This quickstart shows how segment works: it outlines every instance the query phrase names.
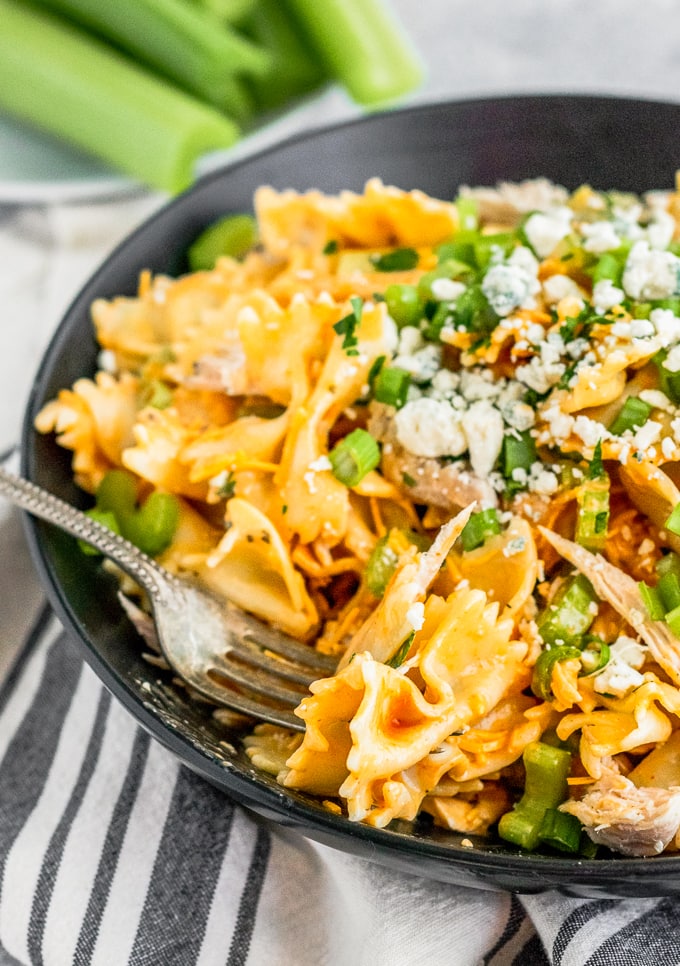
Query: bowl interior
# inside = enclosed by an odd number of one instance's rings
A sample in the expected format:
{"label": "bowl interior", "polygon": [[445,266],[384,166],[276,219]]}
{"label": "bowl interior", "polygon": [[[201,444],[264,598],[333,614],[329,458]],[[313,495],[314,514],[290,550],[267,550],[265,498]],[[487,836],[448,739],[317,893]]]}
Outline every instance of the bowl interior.
{"label": "bowl interior", "polygon": [[[672,187],[678,159],[676,134],[680,125],[680,105],[617,98],[549,96],[501,98],[438,104],[373,116],[303,136],[209,175],[154,216],[123,243],[89,281],[69,309],[40,366],[28,406],[23,439],[23,472],[31,479],[70,502],[82,506],[83,496],[72,483],[69,454],[32,429],[36,413],[58,390],[96,369],[97,352],[88,311],[93,298],[135,293],[140,269],[177,275],[186,268],[184,252],[199,232],[220,214],[251,209],[254,189],[265,183],[280,189],[359,190],[374,175],[403,189],[418,188],[437,197],[452,198],[461,184],[486,185],[543,176],[572,189],[585,182],[597,188],[639,191]],[[314,799],[285,791],[267,776],[255,771],[239,747],[239,738],[214,721],[207,707],[186,701],[184,694],[143,659],[141,642],[117,604],[115,583],[89,558],[78,552],[71,538],[27,517],[28,538],[50,600],[93,669],[143,726],[194,770],[247,805],[278,822],[293,826],[327,844],[432,877],[467,885],[532,892],[553,887],[574,895],[657,895],[680,891],[680,860],[666,855],[650,861],[615,857],[586,861],[561,857],[521,855],[498,841],[474,840],[472,848],[461,845],[461,836],[433,829],[426,823],[394,823],[385,831],[354,825],[322,808]]]}

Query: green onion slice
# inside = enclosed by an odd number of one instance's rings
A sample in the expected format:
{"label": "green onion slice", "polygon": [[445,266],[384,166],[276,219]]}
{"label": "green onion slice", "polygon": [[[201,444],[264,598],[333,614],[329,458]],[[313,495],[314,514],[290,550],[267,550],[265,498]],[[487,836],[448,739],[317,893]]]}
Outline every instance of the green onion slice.
{"label": "green onion slice", "polygon": [[636,397],[630,396],[626,400],[622,408],[612,423],[609,428],[613,435],[621,435],[628,430],[633,430],[639,428],[644,425],[652,411],[652,407],[647,403]]}
{"label": "green onion slice", "polygon": [[676,505],[664,524],[665,529],[676,535],[680,535],[680,504]]}
{"label": "green onion slice", "polygon": [[605,641],[597,637],[587,635],[585,639],[585,645],[581,653],[581,662],[583,670],[579,676],[589,676],[597,674],[608,664],[611,654],[609,646]]}
{"label": "green onion slice", "polygon": [[406,402],[411,379],[411,374],[402,368],[394,366],[382,366],[376,376],[373,383],[373,396],[378,401],[400,409]]}
{"label": "green onion slice", "polygon": [[569,645],[576,644],[589,629],[597,612],[592,606],[598,599],[592,586],[584,575],[578,573],[564,582],[550,603],[539,617],[537,623],[539,633],[546,644]]}
{"label": "green onion slice", "polygon": [[354,430],[338,443],[329,453],[329,457],[333,474],[340,482],[349,487],[357,486],[368,473],[377,467],[380,461],[380,450],[378,444],[368,431],[360,428]]}
{"label": "green onion slice", "polygon": [[462,548],[466,552],[471,551],[481,546],[491,537],[501,532],[501,526],[496,508],[488,508],[471,515],[461,533],[460,538]]}
{"label": "green onion slice", "polygon": [[656,587],[653,587],[641,581],[638,586],[641,596],[649,617],[653,620],[664,620],[666,611],[658,591]]}
{"label": "green onion slice", "polygon": [[554,699],[551,686],[552,675],[555,664],[564,661],[581,657],[581,651],[573,646],[551,646],[550,648],[541,652],[533,668],[531,688],[535,696],[545,701],[550,701]]}

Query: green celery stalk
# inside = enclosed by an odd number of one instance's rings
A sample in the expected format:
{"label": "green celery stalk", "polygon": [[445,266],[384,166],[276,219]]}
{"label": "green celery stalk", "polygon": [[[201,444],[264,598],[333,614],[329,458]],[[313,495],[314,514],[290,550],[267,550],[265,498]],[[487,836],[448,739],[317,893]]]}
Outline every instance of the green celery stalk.
{"label": "green celery stalk", "polygon": [[209,12],[216,17],[225,23],[230,24],[239,25],[252,13],[259,0],[190,0],[194,5]]}
{"label": "green celery stalk", "polygon": [[240,131],[232,120],[160,80],[99,41],[50,15],[40,13],[13,0],[0,0],[0,108],[92,153],[136,179],[158,189],[172,193],[182,190],[192,182],[196,160],[209,151],[230,147],[238,138]]}
{"label": "green celery stalk", "polygon": [[537,741],[526,746],[523,756],[526,774],[524,794],[514,808],[501,817],[498,828],[500,837],[530,851],[540,843],[542,822],[548,809],[555,809],[567,798],[568,790],[567,779],[571,764],[571,756],[568,751]]}
{"label": "green celery stalk", "polygon": [[284,5],[297,19],[332,76],[345,86],[352,97],[363,106],[376,107],[396,100],[418,87],[423,78],[423,70],[419,59],[407,35],[383,0],[285,0]]}
{"label": "green celery stalk", "polygon": [[110,3],[99,0],[33,0],[37,5],[63,17],[93,32],[195,96],[239,119],[246,119],[252,112],[252,103],[242,81],[243,76],[259,76],[267,73],[271,66],[271,59],[267,53],[208,12],[181,0],[116,0]]}
{"label": "green celery stalk", "polygon": [[297,26],[290,18],[279,0],[259,0],[251,14],[243,23],[243,30],[257,44],[268,51],[272,59],[272,68],[268,74],[262,77],[253,78],[250,83],[257,106],[263,110],[272,110],[319,87],[328,78],[318,56],[302,36]]}

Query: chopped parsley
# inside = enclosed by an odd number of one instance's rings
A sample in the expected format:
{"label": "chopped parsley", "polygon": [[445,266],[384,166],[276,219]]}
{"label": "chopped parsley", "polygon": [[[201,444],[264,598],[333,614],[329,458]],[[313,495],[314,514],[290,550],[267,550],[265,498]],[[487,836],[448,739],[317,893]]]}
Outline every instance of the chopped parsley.
{"label": "chopped parsley", "polygon": [[411,270],[417,267],[419,260],[419,256],[416,250],[412,248],[399,248],[381,255],[371,255],[370,260],[376,271],[383,272],[406,271]]}
{"label": "chopped parsley", "polygon": [[363,306],[363,300],[358,297],[352,297],[350,301],[353,311],[334,324],[333,329],[339,335],[343,336],[342,347],[348,356],[355,356],[359,354],[357,349],[358,341],[356,331],[361,321]]}

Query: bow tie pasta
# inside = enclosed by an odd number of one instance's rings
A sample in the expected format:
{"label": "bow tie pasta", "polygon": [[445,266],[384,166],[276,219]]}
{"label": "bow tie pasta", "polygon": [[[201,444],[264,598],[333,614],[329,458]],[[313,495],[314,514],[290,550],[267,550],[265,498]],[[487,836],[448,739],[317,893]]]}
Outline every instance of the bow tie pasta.
{"label": "bow tie pasta", "polygon": [[254,764],[297,793],[312,795],[350,820],[382,828],[392,822],[434,823],[474,844],[496,834],[515,847],[594,855],[598,848],[647,856],[680,847],[680,191],[653,190],[641,196],[583,186],[572,192],[541,179],[491,188],[463,187],[452,202],[372,181],[359,194],[257,190],[254,201],[258,243],[245,255],[230,255],[176,278],[142,272],[136,296],[96,300],[91,315],[101,350],[99,371],[62,390],[39,414],[36,425],[73,453],[73,476],[98,504],[143,537],[148,501],[160,497],[171,525],[152,551],[169,571],[196,577],[216,593],[337,659],[336,673],[314,683],[295,711],[306,729],[297,735],[270,725],[249,726],[242,742]]}

